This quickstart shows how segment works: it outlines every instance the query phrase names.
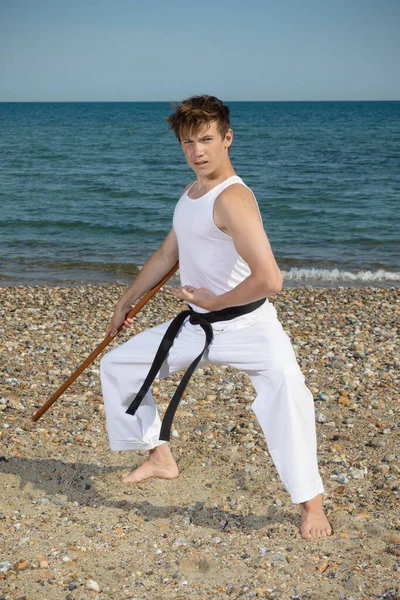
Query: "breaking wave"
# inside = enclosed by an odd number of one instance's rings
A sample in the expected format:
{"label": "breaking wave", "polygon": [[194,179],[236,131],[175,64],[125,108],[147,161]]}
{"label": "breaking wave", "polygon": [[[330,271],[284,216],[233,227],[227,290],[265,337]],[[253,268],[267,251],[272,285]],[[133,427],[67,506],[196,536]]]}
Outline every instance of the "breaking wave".
{"label": "breaking wave", "polygon": [[310,268],[298,268],[294,267],[287,271],[282,271],[285,281],[301,281],[335,283],[341,282],[346,283],[354,283],[358,282],[366,284],[369,283],[381,283],[390,284],[391,281],[396,286],[396,282],[400,282],[400,272],[392,272],[381,269],[374,271],[365,270],[356,272],[341,270],[336,268],[332,269]]}

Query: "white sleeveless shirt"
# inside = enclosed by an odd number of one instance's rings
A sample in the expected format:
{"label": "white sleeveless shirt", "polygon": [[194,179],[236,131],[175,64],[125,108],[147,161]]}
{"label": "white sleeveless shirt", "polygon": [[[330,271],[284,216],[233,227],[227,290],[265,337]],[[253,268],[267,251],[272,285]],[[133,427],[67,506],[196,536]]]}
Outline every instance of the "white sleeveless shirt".
{"label": "white sleeveless shirt", "polygon": [[[228,292],[235,287],[251,274],[249,266],[236,251],[232,238],[220,230],[216,225],[213,218],[214,203],[219,194],[230,185],[239,183],[249,189],[239,176],[231,176],[199,198],[191,199],[188,195],[194,184],[181,196],[174,210],[173,227],[177,238],[179,253],[179,265],[181,286],[190,285],[197,288],[205,288],[218,295]],[[209,311],[194,304],[188,303],[197,312],[204,313]]]}

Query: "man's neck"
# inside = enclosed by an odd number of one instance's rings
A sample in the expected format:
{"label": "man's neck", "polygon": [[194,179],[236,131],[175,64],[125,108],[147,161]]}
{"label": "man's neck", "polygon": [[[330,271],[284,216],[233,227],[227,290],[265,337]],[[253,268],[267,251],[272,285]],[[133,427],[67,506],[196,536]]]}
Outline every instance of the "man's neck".
{"label": "man's neck", "polygon": [[218,185],[230,177],[236,175],[236,174],[230,162],[224,168],[214,172],[208,175],[198,174],[197,177],[197,188],[200,190],[204,190],[206,191]]}

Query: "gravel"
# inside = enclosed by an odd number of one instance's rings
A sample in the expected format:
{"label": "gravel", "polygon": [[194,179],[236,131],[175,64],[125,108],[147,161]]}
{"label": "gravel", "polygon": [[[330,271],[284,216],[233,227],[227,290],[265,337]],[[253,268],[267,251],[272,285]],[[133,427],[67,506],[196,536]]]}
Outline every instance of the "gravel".
{"label": "gravel", "polygon": [[[30,418],[103,339],[114,306],[125,287],[117,285],[105,286],[80,285],[73,287],[0,286],[0,382],[0,527],[3,539],[0,560],[1,598],[35,600],[96,599],[129,600],[200,600],[248,598],[269,598],[313,600],[397,598],[400,549],[398,438],[399,410],[399,290],[395,288],[287,288],[271,299],[288,334],[315,402],[319,466],[326,490],[324,504],[335,533],[328,538],[306,541],[299,534],[300,514],[279,479],[251,407],[255,392],[246,374],[213,364],[195,372],[175,418],[171,448],[181,471],[176,481],[149,480],[131,488],[120,483],[121,474],[143,461],[144,453],[114,453],[109,450],[99,376],[99,357],[35,424]],[[108,350],[138,332],[172,317],[185,306],[162,290],[136,317],[131,329],[112,341]],[[180,378],[180,373],[153,384],[153,393],[162,414]]]}

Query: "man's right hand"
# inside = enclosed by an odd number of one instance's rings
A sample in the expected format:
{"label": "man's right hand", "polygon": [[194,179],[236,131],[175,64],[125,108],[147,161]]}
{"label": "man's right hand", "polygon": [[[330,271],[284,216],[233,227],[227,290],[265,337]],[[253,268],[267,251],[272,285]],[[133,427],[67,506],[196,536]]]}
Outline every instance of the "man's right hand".
{"label": "man's right hand", "polygon": [[122,330],[126,331],[131,324],[132,324],[133,320],[132,318],[126,318],[127,313],[130,311],[125,308],[122,308],[117,304],[115,308],[114,313],[109,326],[105,335],[113,337],[117,334],[118,329],[122,326]]}

